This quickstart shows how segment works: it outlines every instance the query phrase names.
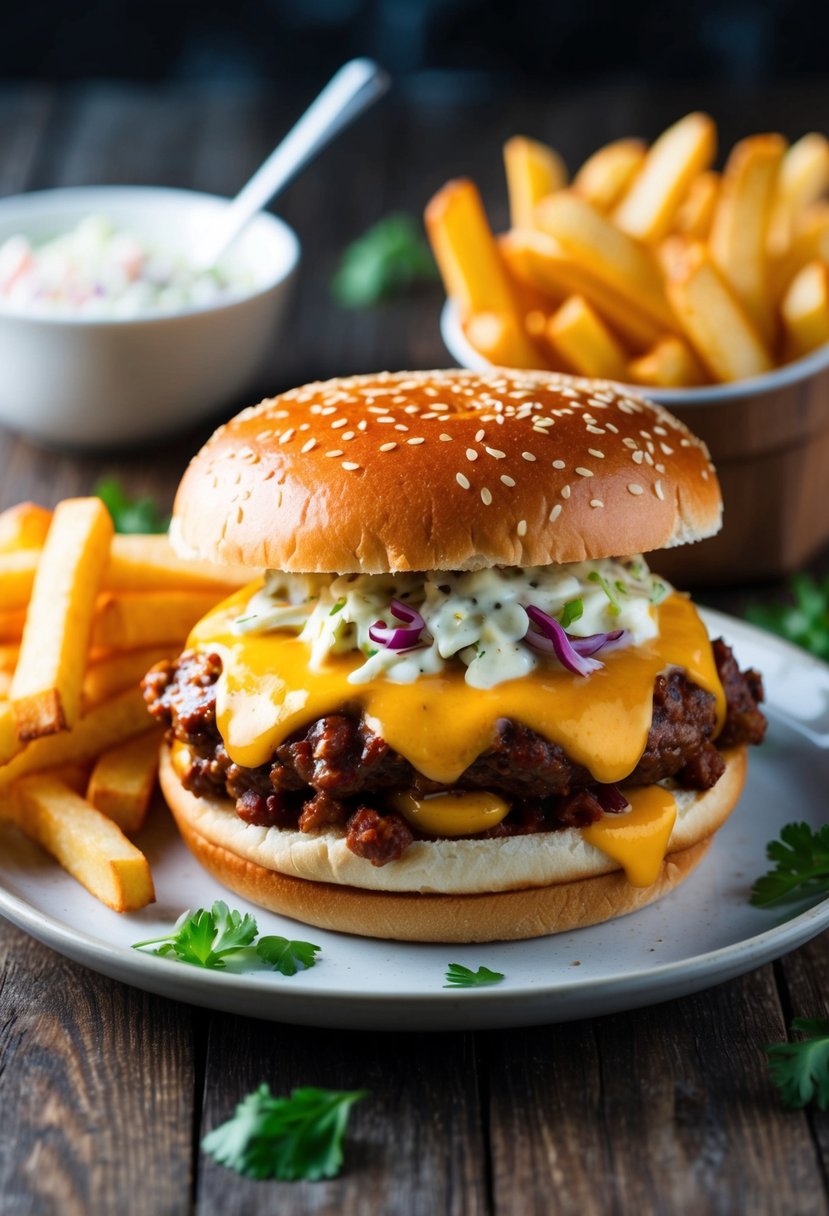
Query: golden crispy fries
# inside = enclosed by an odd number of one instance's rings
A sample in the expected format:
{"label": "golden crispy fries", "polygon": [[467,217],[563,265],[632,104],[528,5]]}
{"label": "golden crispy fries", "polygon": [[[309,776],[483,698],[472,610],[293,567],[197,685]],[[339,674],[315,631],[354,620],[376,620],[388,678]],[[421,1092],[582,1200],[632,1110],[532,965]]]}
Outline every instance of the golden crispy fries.
{"label": "golden crispy fries", "polygon": [[829,203],[820,203],[809,209],[803,216],[799,227],[786,251],[773,261],[771,268],[772,288],[773,294],[776,299],[782,296],[797,273],[810,261],[821,261],[829,263]]}
{"label": "golden crispy fries", "polygon": [[0,669],[0,702],[1,702],[8,698],[13,673],[1,668]]}
{"label": "golden crispy fries", "polygon": [[63,765],[53,767],[45,771],[47,775],[59,781],[68,787],[81,797],[85,795],[89,780],[91,770],[89,765],[68,763]]}
{"label": "golden crispy fries", "polygon": [[184,560],[176,556],[166,535],[136,535],[116,535],[112,538],[110,557],[103,583],[104,589],[126,591],[176,589],[207,589],[230,592],[252,582],[257,572],[242,566],[226,566],[205,562]]}
{"label": "golden crispy fries", "polygon": [[99,597],[92,630],[92,645],[103,650],[126,650],[169,643],[181,644],[197,621],[215,606],[217,601],[215,593],[202,591],[160,591],[117,594],[105,593]]}
{"label": "golden crispy fries", "polygon": [[23,745],[18,738],[11,706],[8,701],[4,700],[0,702],[0,766],[5,764],[21,751]]}
{"label": "golden crispy fries", "polygon": [[719,201],[712,221],[709,247],[715,263],[764,340],[771,345],[774,341],[775,321],[770,294],[767,249],[771,212],[780,165],[786,149],[786,141],[779,135],[769,134],[749,137],[736,144],[730,155],[723,174]]}
{"label": "golden crispy fries", "polygon": [[42,549],[19,549],[0,553],[0,609],[7,610],[25,608],[31,597],[35,574],[42,553]]}
{"label": "golden crispy fries", "polygon": [[69,763],[82,763],[94,759],[101,752],[147,730],[147,711],[140,691],[136,686],[95,707],[77,721],[73,729],[38,739],[30,743],[6,764],[0,767],[0,791],[7,790],[14,781],[29,774]]}
{"label": "golden crispy fries", "polygon": [[674,220],[673,228],[676,233],[694,240],[705,240],[709,235],[712,221],[719,197],[721,182],[720,175],[715,171],[711,170],[700,174],[689,186],[688,192],[677,210]]}
{"label": "golden crispy fries", "polygon": [[140,680],[152,666],[163,659],[174,657],[176,643],[120,652],[108,653],[100,657],[92,659],[86,671],[83,688],[83,703],[86,710],[104,701],[125,689],[137,686]]}
{"label": "golden crispy fries", "polygon": [[88,498],[63,501],[55,511],[35,579],[10,696],[20,739],[27,740],[70,728],[77,718],[96,597],[106,565],[113,529],[110,515],[99,498]]}
{"label": "golden crispy fries", "polygon": [[553,238],[537,232],[511,232],[499,237],[499,246],[505,261],[514,277],[546,294],[551,304],[561,304],[570,294],[582,295],[633,351],[645,351],[662,337],[663,329],[629,301],[616,294],[581,264]]}
{"label": "golden crispy fries", "polygon": [[464,331],[471,345],[495,365],[529,369],[546,367],[547,363],[541,354],[532,349],[532,353],[527,353],[530,349],[521,336],[519,323],[511,316],[495,312],[481,312],[470,315],[463,324]]}
{"label": "golden crispy fries", "polygon": [[613,213],[615,222],[624,232],[643,241],[656,242],[667,234],[677,211],[691,184],[698,174],[710,167],[716,153],[716,128],[712,119],[703,113],[691,113],[666,130],[650,147],[640,170]]}
{"label": "golden crispy fries", "polygon": [[698,385],[704,384],[707,378],[704,370],[688,344],[680,337],[668,336],[657,343],[652,350],[630,363],[628,378],[642,385],[667,388]]}
{"label": "golden crispy fries", "polygon": [[93,806],[111,819],[126,833],[135,833],[143,825],[156,783],[158,768],[158,755],[162,734],[158,729],[150,731],[104,753],[99,757],[91,774],[86,792],[86,799]]}
{"label": "golden crispy fries", "polygon": [[772,254],[778,256],[784,253],[791,242],[799,222],[807,208],[829,192],[829,142],[823,134],[811,133],[804,136],[789,148],[781,164],[776,196],[769,234],[769,247]]}
{"label": "golden crispy fries", "polygon": [[514,136],[505,143],[503,150],[508,189],[511,223],[514,228],[533,227],[535,206],[542,198],[565,186],[568,179],[567,169],[561,157],[551,148],[540,142],[521,136]]}
{"label": "golden crispy fries", "polygon": [[669,297],[688,339],[709,372],[718,380],[727,382],[758,376],[772,367],[770,354],[751,322],[717,270],[707,249],[699,244],[690,247],[682,265],[671,265],[668,283]]}
{"label": "golden crispy fries", "polygon": [[20,648],[13,644],[6,643],[0,645],[0,670],[12,674],[16,665]]}
{"label": "golden crispy fries", "polygon": [[25,502],[16,505],[0,513],[0,553],[7,553],[22,549],[36,549],[44,545],[53,513],[31,502]]}
{"label": "golden crispy fries", "polygon": [[549,320],[546,331],[547,338],[556,353],[579,374],[600,379],[624,379],[627,369],[627,357],[625,351],[586,300],[580,296],[571,296]]}
{"label": "golden crispy fries", "polygon": [[616,205],[642,167],[646,154],[646,145],[642,140],[629,138],[615,141],[604,146],[586,160],[573,179],[573,189],[599,211],[608,212]]}
{"label": "golden crispy fries", "polygon": [[675,331],[676,322],[667,300],[656,260],[651,253],[570,190],[563,190],[542,201],[537,208],[538,226],[546,233],[558,240],[578,263],[606,286],[644,313],[664,330]]}
{"label": "golden crispy fries", "polygon": [[25,620],[25,612],[21,609],[0,609],[0,644],[19,643],[22,637]]}
{"label": "golden crispy fries", "polygon": [[154,901],[154,891],[149,866],[145,857],[124,835],[120,828],[56,778],[42,773],[22,780],[15,791],[18,810],[16,821],[23,831],[55,857],[63,867],[103,903],[117,912],[137,910]]}
{"label": "golden crispy fries", "polygon": [[796,275],[784,297],[781,306],[785,335],[785,354],[788,359],[799,358],[829,341],[829,268],[825,263],[816,261],[808,264]]}

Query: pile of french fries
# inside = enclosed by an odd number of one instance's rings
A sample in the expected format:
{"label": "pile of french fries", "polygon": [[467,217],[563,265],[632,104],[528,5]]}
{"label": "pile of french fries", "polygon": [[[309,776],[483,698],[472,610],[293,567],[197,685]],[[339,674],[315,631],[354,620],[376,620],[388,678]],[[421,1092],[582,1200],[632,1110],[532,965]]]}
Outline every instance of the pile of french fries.
{"label": "pile of french fries", "polygon": [[448,296],[456,302],[468,341],[493,364],[518,368],[544,368],[660,388],[673,388],[747,379],[808,354],[829,340],[829,140],[812,132],[789,146],[780,134],[752,135],[733,146],[721,173],[712,168],[717,152],[717,130],[710,116],[691,112],[647,146],[638,139],[622,139],[598,149],[570,180],[562,159],[552,148],[518,135],[504,145],[511,229],[494,238],[477,187],[467,179],[452,180],[433,197],[425,211],[426,226]]}
{"label": "pile of french fries", "polygon": [[14,823],[105,904],[118,912],[140,909],[155,898],[148,859],[129,838],[141,828],[155,788],[160,733],[148,715],[139,686],[140,679],[156,661],[177,655],[196,621],[232,590],[251,580],[251,571],[178,560],[164,535],[116,535],[105,505],[97,497],[63,500],[53,512],[27,502],[0,513],[0,818]]}

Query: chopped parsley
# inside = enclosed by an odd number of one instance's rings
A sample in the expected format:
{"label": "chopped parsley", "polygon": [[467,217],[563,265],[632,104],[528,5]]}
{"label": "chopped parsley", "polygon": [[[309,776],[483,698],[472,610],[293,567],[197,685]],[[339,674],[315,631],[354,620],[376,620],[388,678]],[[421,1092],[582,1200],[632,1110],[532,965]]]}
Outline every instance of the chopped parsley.
{"label": "chopped parsley", "polygon": [[795,1018],[792,1023],[792,1030],[806,1035],[806,1039],[766,1046],[770,1075],[786,1106],[793,1109],[801,1108],[812,1102],[822,1111],[829,1109],[829,1019],[813,1019]]}
{"label": "chopped parsley", "polygon": [[790,581],[790,603],[751,605],[746,609],[746,616],[749,621],[792,642],[824,660],[829,660],[829,575],[820,584],[809,574],[797,574]]}
{"label": "chopped parsley", "polygon": [[461,964],[450,963],[447,968],[445,976],[446,982],[443,988],[468,988],[489,986],[498,984],[505,978],[503,974],[481,966],[474,972],[469,968]]}
{"label": "chopped parsley", "polygon": [[600,586],[608,599],[609,603],[608,612],[613,616],[618,616],[621,611],[621,607],[616,592],[607,579],[598,571],[593,570],[587,576],[588,580],[595,583]]}
{"label": "chopped parsley", "polygon": [[169,517],[162,514],[154,500],[148,497],[133,499],[126,495],[117,479],[112,477],[102,479],[95,485],[93,493],[103,501],[112,518],[116,532],[137,534],[160,533],[166,532],[169,525]]}
{"label": "chopped parsley", "polygon": [[762,907],[798,900],[812,899],[829,893],[829,823],[814,831],[807,823],[795,823],[786,824],[781,830],[779,840],[771,841],[767,846],[767,856],[776,866],[755,882],[750,897],[750,903]]}
{"label": "chopped parsley", "polygon": [[395,213],[383,218],[347,247],[338,270],[332,282],[332,294],[337,302],[346,308],[358,308],[370,306],[389,296],[400,293],[417,282],[434,281],[437,277],[437,270],[420,224],[409,214]]}
{"label": "chopped parsley", "polygon": [[580,598],[566,602],[562,610],[558,621],[565,630],[574,622],[580,619],[583,614],[584,608],[583,600]]}

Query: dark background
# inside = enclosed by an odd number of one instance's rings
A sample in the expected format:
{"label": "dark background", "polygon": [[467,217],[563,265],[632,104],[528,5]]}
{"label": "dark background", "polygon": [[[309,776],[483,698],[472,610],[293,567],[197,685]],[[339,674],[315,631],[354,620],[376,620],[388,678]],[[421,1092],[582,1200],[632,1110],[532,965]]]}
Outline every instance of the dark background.
{"label": "dark background", "polygon": [[249,81],[276,84],[286,78],[320,80],[351,55],[373,54],[399,78],[448,92],[486,90],[510,77],[515,84],[551,88],[584,80],[709,80],[742,86],[825,72],[829,39],[829,4],[824,0],[653,0],[647,2],[556,0],[86,0],[27,0],[6,7],[0,44],[0,77],[59,80],[99,77],[165,81]]}

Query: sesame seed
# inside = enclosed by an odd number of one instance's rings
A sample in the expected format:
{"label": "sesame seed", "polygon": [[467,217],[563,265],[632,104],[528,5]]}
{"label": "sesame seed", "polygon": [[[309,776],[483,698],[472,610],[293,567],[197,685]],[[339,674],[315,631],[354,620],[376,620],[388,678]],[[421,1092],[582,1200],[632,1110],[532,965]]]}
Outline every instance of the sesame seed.
{"label": "sesame seed", "polygon": [[702,480],[707,481],[709,476],[709,475],[706,469],[701,472],[701,476]]}
{"label": "sesame seed", "polygon": [[520,537],[525,537],[527,530],[527,521],[523,519],[519,520],[516,529],[517,535]]}
{"label": "sesame seed", "polygon": [[604,459],[605,455],[602,451],[592,448],[588,449],[589,454],[595,457],[600,459]]}
{"label": "sesame seed", "polygon": [[560,504],[556,504],[552,509],[549,515],[549,522],[554,523],[558,517],[561,513],[563,508]]}
{"label": "sesame seed", "polygon": [[394,428],[395,429],[402,432],[408,432],[409,428],[405,424],[397,423]]}
{"label": "sesame seed", "polygon": [[664,475],[666,471],[665,466],[661,463],[657,462],[654,466],[657,472]]}
{"label": "sesame seed", "polygon": [[594,476],[592,471],[584,467],[576,467],[575,472],[580,476],[586,478],[590,478]]}
{"label": "sesame seed", "polygon": [[425,439],[421,437],[413,437],[406,440],[407,444],[412,445],[419,445],[424,443]]}
{"label": "sesame seed", "polygon": [[341,428],[347,424],[347,418],[342,418],[336,420],[331,423],[331,429],[337,429]]}
{"label": "sesame seed", "polygon": [[469,461],[472,462],[476,461],[478,457],[478,453],[475,449],[467,448],[466,451],[466,456]]}
{"label": "sesame seed", "polygon": [[591,508],[602,508],[604,505],[603,501],[599,499],[591,499],[590,504]]}
{"label": "sesame seed", "polygon": [[456,481],[461,488],[470,489],[470,480],[462,473],[458,472],[455,476]]}
{"label": "sesame seed", "polygon": [[559,459],[552,462],[552,467],[560,470],[565,468],[566,466],[565,462]]}
{"label": "sesame seed", "polygon": [[654,484],[653,488],[656,495],[660,500],[664,501],[665,497],[661,481],[657,480]]}
{"label": "sesame seed", "polygon": [[505,453],[501,450],[489,447],[485,447],[485,452],[495,459],[501,459],[505,458]]}
{"label": "sesame seed", "polygon": [[629,483],[627,486],[628,491],[633,495],[640,495],[644,493],[643,488],[640,484],[636,483]]}
{"label": "sesame seed", "polygon": [[388,442],[380,445],[379,450],[381,452],[387,452],[395,449],[397,446],[396,442]]}
{"label": "sesame seed", "polygon": [[535,462],[537,458],[533,453],[526,451],[521,453],[523,459],[529,462]]}
{"label": "sesame seed", "polygon": [[607,430],[614,434],[619,434],[618,427],[608,421],[605,425],[606,429]]}
{"label": "sesame seed", "polygon": [[345,453],[340,449],[336,449],[328,451],[324,455],[329,458],[334,458],[342,456]]}
{"label": "sesame seed", "polygon": [[635,463],[640,464],[644,461],[645,454],[642,450],[635,450],[632,454],[632,458]]}
{"label": "sesame seed", "polygon": [[516,483],[514,479],[505,474],[500,476],[500,480],[503,484],[510,488],[514,487]]}
{"label": "sesame seed", "polygon": [[659,446],[664,455],[672,455],[674,451],[669,445],[663,442],[660,442]]}
{"label": "sesame seed", "polygon": [[328,406],[320,410],[320,414],[323,416],[329,416],[337,411],[335,406]]}
{"label": "sesame seed", "polygon": [[587,425],[586,429],[589,433],[596,434],[600,435],[605,433],[604,428],[599,427],[592,425]]}
{"label": "sesame seed", "polygon": [[492,501],[492,495],[490,491],[487,487],[483,487],[480,492],[480,496],[482,501],[485,506],[491,505]]}
{"label": "sesame seed", "polygon": [[633,438],[629,437],[624,437],[622,441],[624,445],[629,448],[634,450],[638,447],[637,443]]}
{"label": "sesame seed", "polygon": [[316,439],[312,437],[302,446],[301,451],[303,453],[307,453],[311,451],[315,447],[317,443]]}
{"label": "sesame seed", "polygon": [[480,429],[476,432],[475,439],[478,443],[483,440],[485,436],[485,431],[482,429]]}
{"label": "sesame seed", "polygon": [[355,436],[355,431],[346,431],[341,436],[342,441],[348,441],[352,440]]}
{"label": "sesame seed", "polygon": [[653,457],[650,452],[644,452],[644,459],[649,466],[654,466],[654,461]]}
{"label": "sesame seed", "polygon": [[569,499],[571,495],[571,489],[570,485],[565,485],[560,492],[561,497],[565,499]]}
{"label": "sesame seed", "polygon": [[279,441],[280,445],[285,444],[290,441],[293,436],[295,432],[295,428],[288,428],[280,437]]}
{"label": "sesame seed", "polygon": [[439,435],[439,440],[443,442],[451,442],[453,437],[444,432]]}
{"label": "sesame seed", "polygon": [[349,471],[354,471],[359,469],[360,465],[358,463],[347,461],[342,462],[342,469]]}

